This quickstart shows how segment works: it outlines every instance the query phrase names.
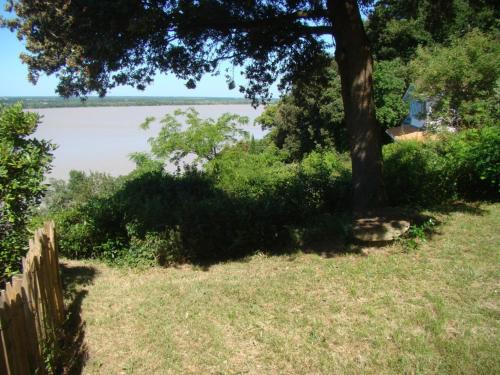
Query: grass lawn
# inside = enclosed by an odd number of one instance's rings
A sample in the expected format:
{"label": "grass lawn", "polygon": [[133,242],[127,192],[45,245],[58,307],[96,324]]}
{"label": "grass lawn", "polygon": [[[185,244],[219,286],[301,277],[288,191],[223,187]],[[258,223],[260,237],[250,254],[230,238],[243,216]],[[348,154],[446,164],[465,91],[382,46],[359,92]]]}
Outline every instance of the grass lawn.
{"label": "grass lawn", "polygon": [[500,368],[500,282],[500,204],[485,204],[473,209],[464,209],[448,214],[430,213],[442,222],[431,238],[414,250],[406,250],[400,243],[378,248],[352,248],[351,252],[324,254],[298,254],[277,256],[256,255],[240,261],[217,264],[207,268],[188,266],[173,268],[134,269],[112,268],[97,262],[64,261],[64,277],[68,286],[68,301],[76,319],[81,310],[85,337],[81,351],[87,358],[82,371],[87,374],[432,374],[500,374]]}

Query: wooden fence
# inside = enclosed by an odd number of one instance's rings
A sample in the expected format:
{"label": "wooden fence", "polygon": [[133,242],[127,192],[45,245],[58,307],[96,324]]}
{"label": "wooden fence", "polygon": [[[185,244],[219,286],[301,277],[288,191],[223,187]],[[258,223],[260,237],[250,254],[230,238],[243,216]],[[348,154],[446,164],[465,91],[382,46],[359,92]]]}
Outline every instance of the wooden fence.
{"label": "wooden fence", "polygon": [[58,256],[55,238],[55,227],[53,222],[47,222],[42,229],[38,229],[29,243],[29,251],[23,261],[23,273],[13,277],[11,281],[0,294],[0,374],[14,375],[35,374],[42,374],[46,372],[44,362],[46,355],[56,348],[64,319],[64,310],[61,277],[59,273]]}

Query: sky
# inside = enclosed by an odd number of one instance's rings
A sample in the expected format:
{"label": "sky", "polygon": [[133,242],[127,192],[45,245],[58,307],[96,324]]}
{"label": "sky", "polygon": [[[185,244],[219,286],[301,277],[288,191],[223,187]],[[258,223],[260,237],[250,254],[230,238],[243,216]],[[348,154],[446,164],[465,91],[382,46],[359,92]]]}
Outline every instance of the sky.
{"label": "sky", "polygon": [[[37,85],[31,84],[27,78],[28,73],[27,66],[20,61],[19,55],[25,51],[23,42],[19,41],[15,34],[4,28],[0,28],[0,96],[51,96],[56,95],[57,77],[41,75]],[[142,91],[126,86],[116,88],[109,91],[108,96],[178,96],[201,97],[243,97],[237,89],[229,90],[225,81],[224,74],[214,77],[209,75],[205,75],[194,90],[186,89],[184,80],[179,80],[172,76],[158,75],[154,83]],[[236,69],[234,75],[237,86],[246,82]],[[0,14],[9,18],[10,14],[4,11],[6,0],[0,0]],[[279,96],[277,90],[273,88],[273,97]]]}

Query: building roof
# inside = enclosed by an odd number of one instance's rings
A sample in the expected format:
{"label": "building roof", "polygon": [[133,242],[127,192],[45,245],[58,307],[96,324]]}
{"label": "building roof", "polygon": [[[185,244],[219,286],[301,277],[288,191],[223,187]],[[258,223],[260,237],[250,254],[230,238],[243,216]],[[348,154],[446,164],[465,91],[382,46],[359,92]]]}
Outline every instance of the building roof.
{"label": "building roof", "polygon": [[392,139],[396,141],[403,140],[417,140],[421,141],[425,140],[426,136],[422,130],[410,125],[403,124],[403,125],[391,128],[386,130],[386,132]]}

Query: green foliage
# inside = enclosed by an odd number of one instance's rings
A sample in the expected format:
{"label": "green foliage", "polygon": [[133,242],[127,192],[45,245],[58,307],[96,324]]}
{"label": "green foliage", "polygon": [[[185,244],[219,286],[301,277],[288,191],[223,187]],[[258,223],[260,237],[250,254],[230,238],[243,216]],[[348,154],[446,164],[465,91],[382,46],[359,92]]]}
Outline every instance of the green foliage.
{"label": "green foliage", "polygon": [[427,236],[432,230],[436,225],[435,219],[430,218],[419,224],[411,225],[407,232],[405,233],[404,237],[400,238],[399,240],[403,247],[407,250],[416,250],[421,242],[426,242]]}
{"label": "green foliage", "polygon": [[391,204],[396,205],[412,205],[419,204],[424,206],[444,201],[453,196],[453,188],[446,177],[447,176],[446,165],[444,155],[438,152],[437,144],[431,143],[420,143],[416,141],[405,141],[387,145],[383,147],[385,183],[388,188],[388,194]]}
{"label": "green foliage", "polygon": [[[349,146],[345,127],[340,78],[336,63],[326,56],[318,61],[316,68],[295,82],[289,95],[284,96],[278,103],[268,106],[264,112],[255,120],[265,129],[271,129],[269,137],[277,147],[287,152],[290,160],[299,160],[305,155],[318,148],[334,148],[340,152],[346,151]],[[374,91],[377,119],[383,130],[399,125],[409,111],[402,99],[407,86],[407,67],[398,59],[391,61],[376,62],[374,68]]]}
{"label": "green foliage", "polygon": [[[343,208],[348,200],[350,175],[344,159],[332,152],[313,152],[301,163],[286,164],[284,154],[275,147],[263,141],[243,141],[232,147],[225,148],[217,157],[206,164],[206,171],[187,170],[183,175],[169,175],[161,169],[139,168],[113,185],[109,194],[100,194],[98,189],[77,204],[47,208],[55,214],[56,224],[59,228],[61,252],[66,256],[78,258],[100,258],[116,264],[145,265],[189,261],[205,261],[238,257],[263,249],[272,249],[279,246],[292,246],[297,243],[290,228],[300,228],[316,216]],[[327,233],[309,228],[305,239],[336,235],[332,227],[341,225],[334,221],[331,226],[322,226]],[[62,196],[82,197],[78,191],[67,189],[75,182],[70,179]],[[99,183],[99,179],[84,175],[84,184]],[[81,176],[73,172],[72,178]]]}
{"label": "green foliage", "polygon": [[297,170],[297,165],[293,164],[284,164],[285,154],[274,147],[267,148],[262,153],[249,153],[244,148],[244,144],[241,144],[236,147],[226,150],[218,158],[207,165],[207,171],[217,182],[217,186],[221,188],[225,191],[235,196],[244,196],[253,199],[257,199],[269,192],[275,193],[285,181],[289,181]]}
{"label": "green foliage", "polygon": [[407,88],[407,80],[408,74],[406,66],[398,59],[392,60],[376,61],[374,65],[374,71],[373,75],[374,83],[374,94],[377,120],[384,130],[392,127],[399,126],[404,118],[408,115],[408,105],[403,101],[403,97]]}
{"label": "green foliage", "polygon": [[[41,344],[42,350],[41,354],[43,359],[43,372],[41,371],[42,369],[37,369],[35,373],[42,373],[53,374],[58,372],[58,368],[61,362],[62,356],[62,349],[59,342],[50,336],[45,339],[41,338],[42,342]],[[61,333],[59,329],[56,335],[60,335],[57,337],[61,337]]]}
{"label": "green foliage", "polygon": [[[195,162],[214,159],[224,146],[234,143],[240,137],[248,138],[248,133],[240,129],[240,126],[248,123],[248,117],[227,113],[220,116],[217,120],[209,119],[201,119],[198,112],[192,107],[185,111],[180,110],[176,110],[173,115],[167,114],[161,121],[162,127],[158,135],[154,138],[149,139],[152,153],[156,158],[169,160],[177,163],[189,154],[196,154]],[[146,129],[155,118],[149,118],[140,126]],[[187,127],[182,124],[177,118],[179,116],[184,116]]]}
{"label": "green foliage", "polygon": [[306,154],[318,148],[335,148],[340,151],[345,151],[348,147],[341,93],[340,78],[336,64],[327,57],[320,58],[314,70],[309,72],[295,82],[289,95],[284,96],[277,104],[269,106],[259,118],[255,121],[261,124],[264,129],[271,129],[270,137],[277,147],[284,150],[288,153],[291,160],[299,160]]}
{"label": "green foliage", "polygon": [[43,140],[38,140],[32,137],[37,127],[38,117],[35,113],[23,112],[21,104],[8,107],[0,106],[0,283],[19,271],[21,258],[27,248],[29,236],[27,229],[27,224],[31,209],[37,205],[42,197],[46,187],[43,183],[44,174],[49,171],[52,158],[51,152],[55,149],[55,145]]}
{"label": "green foliage", "polygon": [[469,129],[433,142],[424,143],[414,142],[399,142],[385,146],[383,151],[385,179],[391,204],[396,205],[421,205],[425,206],[439,204],[455,198],[482,199],[497,199],[500,192],[500,127],[486,127],[479,129]]}
{"label": "green foliage", "polygon": [[96,172],[90,172],[87,176],[86,172],[71,170],[69,173],[69,179],[67,183],[65,180],[50,179],[48,188],[44,198],[44,205],[41,209],[42,214],[50,215],[50,212],[46,212],[48,207],[56,212],[74,207],[79,205],[93,197],[111,194],[115,188],[116,182],[116,178],[104,173]]}
{"label": "green foliage", "polygon": [[448,0],[444,1],[426,0],[383,0],[377,2],[369,15],[366,29],[372,48],[373,53],[376,60],[389,60],[400,58],[407,63],[413,58],[418,46],[430,46],[436,43],[442,43],[447,44],[450,38],[460,38],[474,27],[484,31],[490,31],[498,28],[498,20],[500,16],[500,9],[495,1]]}
{"label": "green foliage", "polygon": [[[321,38],[324,33],[332,35],[331,18],[339,17],[330,3],[286,1],[211,0],[198,2],[188,1],[166,1],[157,6],[138,1],[116,0],[112,2],[92,2],[83,7],[76,3],[42,3],[30,0],[14,0],[12,8],[16,15],[11,19],[0,18],[0,24],[18,32],[19,37],[25,39],[27,52],[21,57],[28,66],[30,80],[35,83],[41,73],[57,74],[59,79],[58,92],[63,97],[82,96],[95,92],[103,97],[111,87],[130,85],[142,90],[151,83],[158,72],[172,74],[185,81],[187,87],[193,89],[205,74],[220,74],[223,60],[242,69],[247,82],[246,86],[239,85],[239,89],[254,101],[270,99],[270,86],[279,79],[282,89],[296,76],[314,66],[315,59],[331,47]],[[229,90],[236,86],[234,78],[228,78]],[[360,18],[353,17],[355,21],[361,23]],[[368,0],[361,4],[373,2]]]}
{"label": "green foliage", "polygon": [[[299,162],[289,162],[287,153],[268,141],[251,139],[223,148],[217,156],[206,163],[203,170],[189,169],[182,174],[167,174],[161,163],[145,158],[131,174],[118,179],[96,174],[71,173],[68,184],[59,184],[47,201],[46,211],[54,215],[59,229],[61,252],[68,257],[104,259],[114,264],[145,265],[184,262],[209,262],[240,257],[260,251],[303,247],[334,238],[345,238],[348,233],[348,213],[351,188],[350,160],[347,155],[325,150],[313,150]],[[500,161],[500,127],[485,127],[464,131],[429,143],[403,142],[387,145],[384,150],[385,179],[392,205],[430,206],[456,198],[496,198],[499,191]]]}
{"label": "green foliage", "polygon": [[271,146],[260,153],[254,154],[247,153],[242,147],[235,147],[227,150],[218,158],[207,165],[207,172],[216,182],[216,186],[233,197],[256,201],[260,200],[265,201],[266,206],[278,206],[284,209],[294,209],[290,214],[303,216],[307,212],[328,208],[332,211],[343,206],[342,198],[348,195],[348,181],[350,177],[348,163],[336,153],[331,151],[313,151],[299,163],[286,163],[286,154],[275,147]]}
{"label": "green foliage", "polygon": [[412,61],[411,66],[416,86],[417,93],[422,97],[432,98],[436,101],[433,111],[433,118],[442,118],[446,124],[464,127],[478,127],[486,125],[498,125],[498,120],[500,101],[499,89],[500,81],[500,41],[498,35],[489,35],[475,30],[461,38],[453,39],[449,47],[437,46],[418,49],[416,58]]}
{"label": "green foliage", "polygon": [[447,173],[453,181],[457,194],[462,197],[474,199],[497,199],[500,192],[500,127],[495,126],[478,129],[471,129],[464,131],[452,136],[444,143],[441,146],[446,157],[446,163]]}

